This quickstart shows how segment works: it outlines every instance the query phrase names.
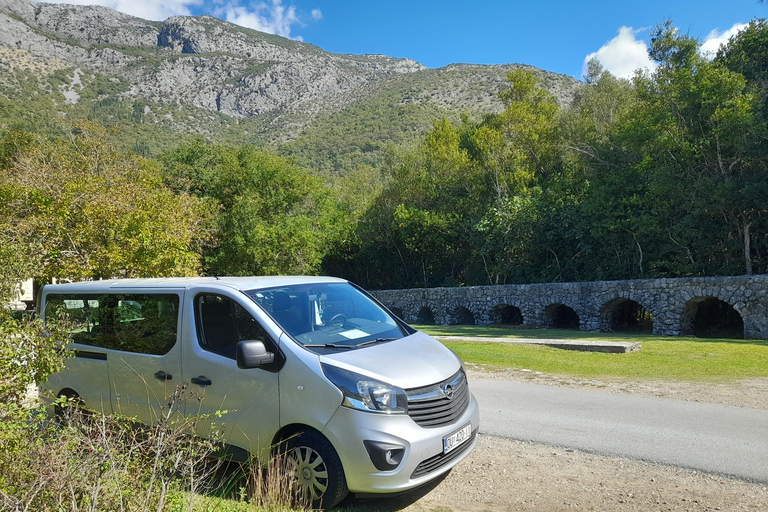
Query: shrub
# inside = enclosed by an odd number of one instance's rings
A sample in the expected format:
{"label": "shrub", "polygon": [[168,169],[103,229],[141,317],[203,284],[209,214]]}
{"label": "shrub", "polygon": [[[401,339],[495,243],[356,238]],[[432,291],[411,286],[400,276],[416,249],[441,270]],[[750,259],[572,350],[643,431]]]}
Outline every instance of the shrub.
{"label": "shrub", "polygon": [[167,401],[167,405],[154,426],[138,425],[133,418],[110,416],[83,409],[75,402],[61,398],[55,403],[60,414],[51,422],[41,409],[30,409],[0,423],[0,509],[16,512],[56,510],[78,511],[89,510],[140,511],[257,511],[276,512],[308,509],[297,495],[294,476],[283,456],[275,456],[265,466],[255,460],[245,464],[228,464],[212,457],[219,446],[215,439],[203,439],[194,435],[199,421],[210,422],[220,415],[186,417],[180,414],[184,401],[197,398],[184,386],[179,386]]}

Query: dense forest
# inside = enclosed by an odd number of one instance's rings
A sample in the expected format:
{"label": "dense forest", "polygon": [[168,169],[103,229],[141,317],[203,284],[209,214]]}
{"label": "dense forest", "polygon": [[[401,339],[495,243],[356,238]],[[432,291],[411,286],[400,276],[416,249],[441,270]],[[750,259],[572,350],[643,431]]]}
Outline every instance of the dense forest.
{"label": "dense forest", "polygon": [[5,269],[3,287],[30,275],[41,279],[189,275],[324,273],[346,277],[370,289],[767,273],[768,262],[768,23],[757,19],[713,56],[701,56],[698,40],[680,32],[668,21],[652,31],[650,54],[657,65],[654,71],[638,72],[632,80],[617,79],[594,62],[571,104],[561,105],[526,69],[512,69],[500,97],[505,110],[479,119],[466,115],[458,122],[437,118],[415,147],[370,141],[386,155],[383,161],[333,174],[297,165],[297,159],[252,146],[229,146],[197,140],[185,141],[156,157],[112,143],[115,135],[85,119],[72,122],[66,136],[52,137],[27,123],[6,131],[0,141],[0,265]]}

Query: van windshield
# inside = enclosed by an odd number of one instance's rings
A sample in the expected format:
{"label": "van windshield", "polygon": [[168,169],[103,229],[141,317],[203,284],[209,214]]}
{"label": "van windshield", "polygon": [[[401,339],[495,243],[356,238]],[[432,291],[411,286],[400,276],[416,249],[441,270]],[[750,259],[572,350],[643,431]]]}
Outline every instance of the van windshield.
{"label": "van windshield", "polygon": [[244,292],[272,317],[289,335],[307,348],[328,349],[352,349],[401,338],[405,335],[395,319],[366,295],[348,283],[316,283],[249,290]]}

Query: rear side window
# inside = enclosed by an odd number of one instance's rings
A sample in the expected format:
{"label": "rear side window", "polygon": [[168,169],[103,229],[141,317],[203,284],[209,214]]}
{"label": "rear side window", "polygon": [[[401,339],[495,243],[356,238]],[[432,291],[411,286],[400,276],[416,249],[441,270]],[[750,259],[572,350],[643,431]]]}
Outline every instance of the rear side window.
{"label": "rear side window", "polygon": [[47,322],[56,321],[66,325],[74,343],[123,351],[156,355],[165,355],[176,343],[178,326],[179,296],[175,294],[49,294],[46,299],[45,316]]}

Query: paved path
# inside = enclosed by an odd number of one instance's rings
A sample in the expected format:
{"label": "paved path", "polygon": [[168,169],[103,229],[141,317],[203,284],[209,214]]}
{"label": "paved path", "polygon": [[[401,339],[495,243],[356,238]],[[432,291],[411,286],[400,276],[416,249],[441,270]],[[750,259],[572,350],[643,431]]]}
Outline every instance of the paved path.
{"label": "paved path", "polygon": [[584,340],[562,339],[527,338],[507,337],[479,337],[457,336],[435,336],[439,341],[462,341],[485,342],[531,344],[544,345],[561,349],[613,353],[624,353],[636,351],[641,349],[641,344],[636,342],[631,342],[604,340]]}
{"label": "paved path", "polygon": [[473,379],[470,386],[481,407],[481,433],[508,438],[547,444],[601,454],[665,464],[735,477],[751,481],[768,483],[768,411],[692,402],[496,380]]}

